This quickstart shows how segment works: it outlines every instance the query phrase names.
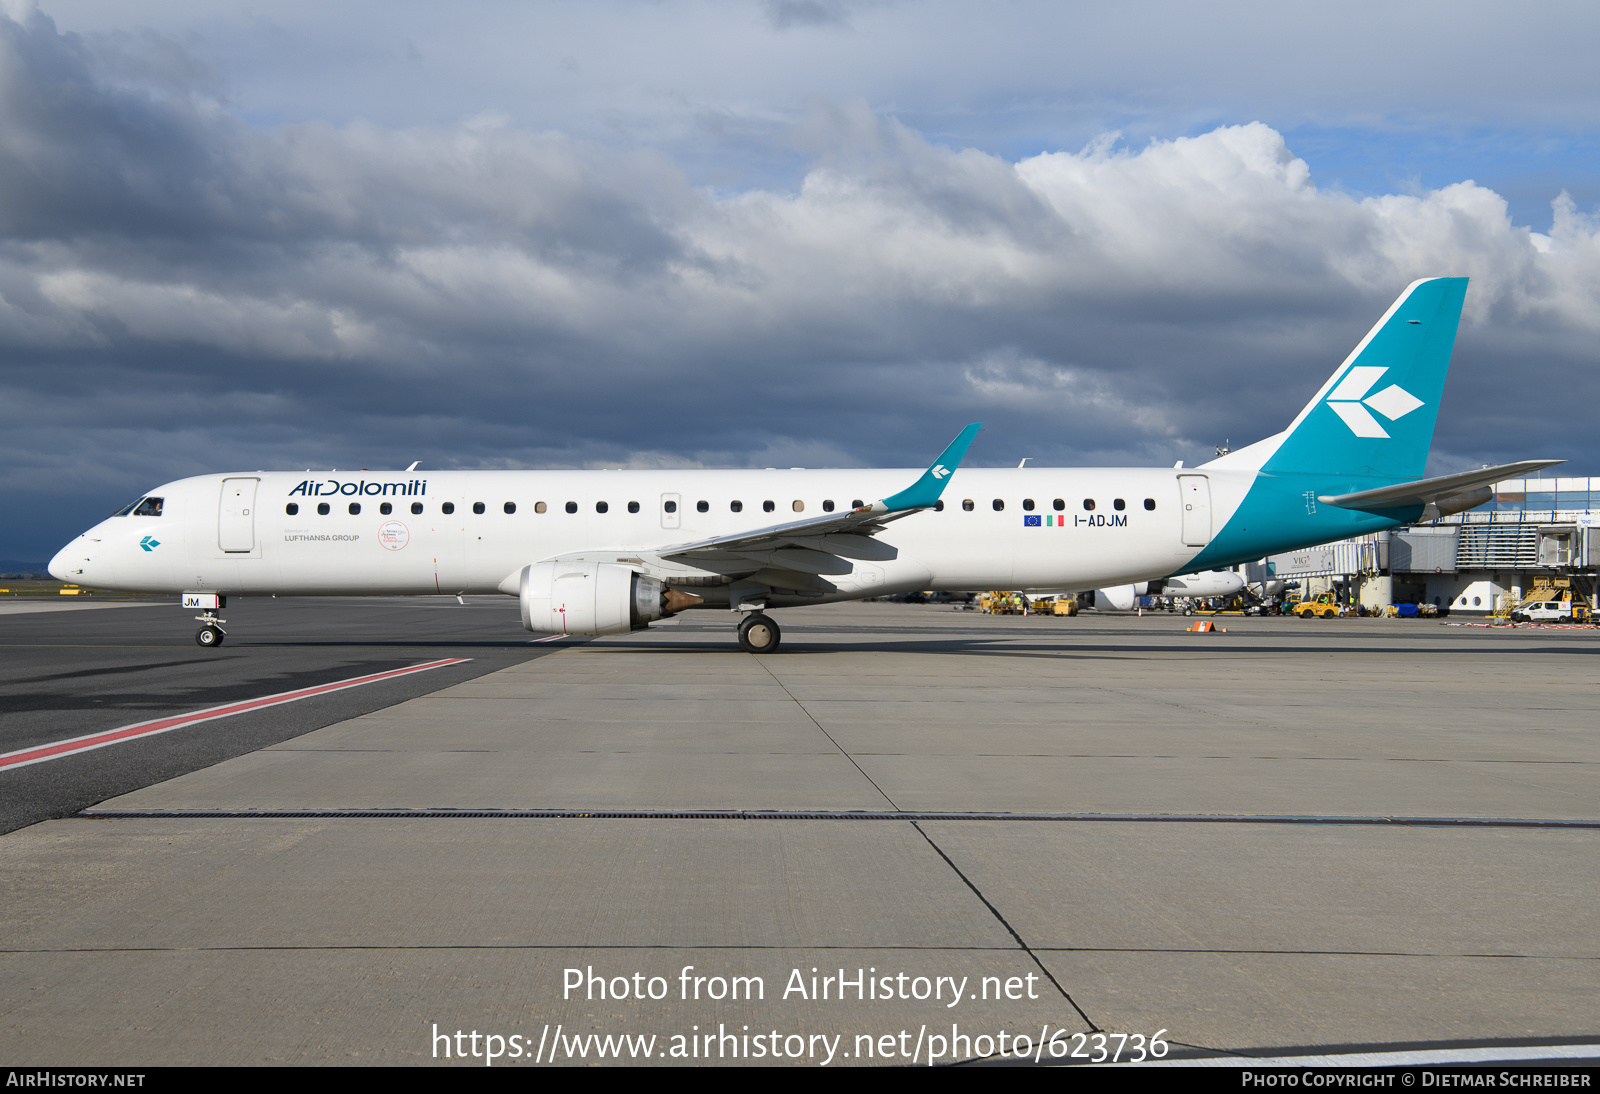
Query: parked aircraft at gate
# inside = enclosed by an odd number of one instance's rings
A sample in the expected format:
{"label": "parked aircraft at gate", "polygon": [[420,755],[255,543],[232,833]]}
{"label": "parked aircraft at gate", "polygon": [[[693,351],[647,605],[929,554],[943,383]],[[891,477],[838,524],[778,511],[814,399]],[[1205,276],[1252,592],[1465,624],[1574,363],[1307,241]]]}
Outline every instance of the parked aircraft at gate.
{"label": "parked aircraft at gate", "polygon": [[781,632],[767,610],[912,590],[1108,588],[1206,570],[1471,508],[1488,499],[1488,484],[1562,461],[1536,460],[1422,480],[1466,286],[1464,277],[1413,282],[1283,432],[1194,468],[960,468],[979,425],[968,425],[927,470],[735,470],[238,473],[190,478],[163,485],[92,528],[59,552],[49,569],[56,578],[102,588],[183,594],[185,605],[204,609],[197,641],[211,647],[224,637],[216,611],[230,595],[408,595],[497,592],[520,597],[524,627],[538,633],[621,634],[690,607],[743,612],[739,641],[753,653],[776,650]]}

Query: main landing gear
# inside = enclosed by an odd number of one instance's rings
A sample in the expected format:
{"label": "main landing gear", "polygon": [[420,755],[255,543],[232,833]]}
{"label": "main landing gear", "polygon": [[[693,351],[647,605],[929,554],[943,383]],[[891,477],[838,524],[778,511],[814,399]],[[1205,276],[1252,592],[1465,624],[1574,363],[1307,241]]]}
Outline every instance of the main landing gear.
{"label": "main landing gear", "polygon": [[775,622],[763,614],[756,613],[748,616],[741,621],[738,628],[738,636],[740,644],[746,651],[755,654],[770,653],[776,651],[781,641],[781,630]]}

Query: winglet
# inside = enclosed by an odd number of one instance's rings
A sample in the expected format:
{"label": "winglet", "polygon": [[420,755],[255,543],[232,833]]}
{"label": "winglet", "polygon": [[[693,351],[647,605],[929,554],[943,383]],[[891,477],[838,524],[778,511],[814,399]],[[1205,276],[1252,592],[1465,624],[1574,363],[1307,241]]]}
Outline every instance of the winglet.
{"label": "winglet", "polygon": [[973,423],[966,426],[916,482],[907,488],[876,503],[870,508],[881,513],[933,507],[939,500],[947,480],[959,466],[975,436],[982,427],[982,423]]}

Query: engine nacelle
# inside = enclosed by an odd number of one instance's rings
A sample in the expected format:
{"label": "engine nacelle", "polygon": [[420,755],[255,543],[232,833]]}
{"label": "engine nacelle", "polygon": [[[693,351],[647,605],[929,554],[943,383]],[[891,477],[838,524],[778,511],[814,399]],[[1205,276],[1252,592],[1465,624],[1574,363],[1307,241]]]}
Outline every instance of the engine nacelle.
{"label": "engine nacelle", "polygon": [[1486,503],[1493,497],[1493,490],[1489,487],[1482,487],[1475,490],[1441,498],[1427,505],[1416,520],[1424,522],[1467,511]]}
{"label": "engine nacelle", "polygon": [[1165,579],[1163,583],[1163,594],[1176,597],[1206,597],[1229,596],[1242,590],[1245,583],[1242,575],[1230,570],[1214,570],[1182,575]]}
{"label": "engine nacelle", "polygon": [[628,633],[666,615],[664,589],[660,581],[621,565],[595,562],[567,563],[558,561],[537,563],[523,568],[520,579],[520,603],[523,625],[528,631],[563,634],[602,635]]}
{"label": "engine nacelle", "polygon": [[1097,609],[1127,611],[1134,607],[1136,593],[1134,584],[1096,589],[1094,593],[1094,605]]}

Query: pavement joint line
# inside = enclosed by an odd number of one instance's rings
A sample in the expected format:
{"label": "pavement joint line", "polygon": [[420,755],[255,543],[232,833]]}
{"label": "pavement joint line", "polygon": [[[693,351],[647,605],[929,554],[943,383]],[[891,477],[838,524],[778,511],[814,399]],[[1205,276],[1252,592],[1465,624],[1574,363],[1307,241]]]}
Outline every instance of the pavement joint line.
{"label": "pavement joint line", "polygon": [[950,857],[914,820],[911,825],[918,833],[992,914],[1001,925],[1016,941],[1019,948],[1029,957],[1044,976],[1056,989],[1086,1024],[1091,1032],[1101,1032],[1101,1027],[1085,1013],[1083,1009],[1051,972],[1020,934],[981,890],[954,862]]}
{"label": "pavement joint line", "polygon": [[107,820],[161,819],[352,819],[661,820],[820,821],[1100,823],[1265,824],[1307,826],[1495,828],[1563,830],[1600,830],[1600,820],[1515,818],[1170,814],[995,813],[908,811],[707,810],[623,810],[422,808],[190,809],[84,810],[74,815],[78,819]]}
{"label": "pavement joint line", "polygon": [[723,952],[803,950],[807,952],[874,953],[885,951],[906,952],[953,952],[1009,955],[1017,953],[1016,947],[937,945],[840,945],[789,943],[753,944],[653,943],[649,944],[537,943],[450,943],[395,945],[349,943],[337,944],[174,946],[101,946],[0,949],[0,954],[29,955],[85,953],[153,953],[374,951],[379,952],[480,950],[531,951],[652,951],[682,949]]}
{"label": "pavement joint line", "polygon": [[429,670],[469,662],[471,658],[449,658],[221,705],[196,711],[149,720],[107,730],[0,754],[0,772],[74,755],[126,741],[138,739],[208,721],[254,711]]}
{"label": "pavement joint line", "polygon": [[771,678],[790,700],[855,768],[858,772],[893,809],[899,812],[899,807],[882,788],[861,766],[854,756],[842,747],[839,743],[811,713],[802,701],[796,697],[763,659],[758,659],[757,663]]}
{"label": "pavement joint line", "polygon": [[[753,944],[655,943],[646,944],[595,943],[443,943],[393,944],[347,943],[343,944],[281,944],[186,946],[93,946],[22,948],[0,948],[0,955],[91,953],[158,953],[286,951],[434,951],[479,950],[536,951],[587,950],[652,951],[666,949],[716,950],[720,952],[804,950],[822,952],[875,952],[888,950],[911,952],[958,952],[1016,954],[1018,947],[940,945],[841,945],[789,943]],[[1600,957],[1585,955],[1548,955],[1339,950],[1239,950],[1235,949],[1041,946],[1032,949],[1043,954],[1108,953],[1298,957],[1302,956],[1411,958],[1423,960],[1457,960],[1598,961]]]}
{"label": "pavement joint line", "polygon": [[[949,856],[913,819],[910,824],[917,832],[990,912],[1000,924],[1016,941],[1018,945],[1092,1030],[1098,1031],[1099,1027],[1084,1011],[1030,948],[1027,943],[1005,918],[999,910],[953,861]],[[903,813],[889,796],[848,751],[844,749],[769,666],[765,660],[757,660],[760,666],[819,730],[898,813]]]}

